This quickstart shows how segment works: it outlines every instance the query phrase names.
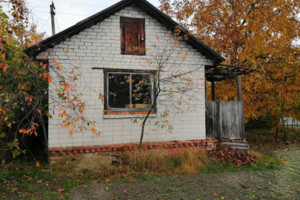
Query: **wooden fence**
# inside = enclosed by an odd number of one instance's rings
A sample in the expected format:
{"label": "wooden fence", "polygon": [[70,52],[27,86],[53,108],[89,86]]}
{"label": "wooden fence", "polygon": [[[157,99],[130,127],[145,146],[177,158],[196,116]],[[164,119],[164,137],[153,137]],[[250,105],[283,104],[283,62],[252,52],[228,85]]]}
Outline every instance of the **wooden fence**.
{"label": "wooden fence", "polygon": [[206,102],[206,131],[207,137],[216,138],[216,139],[231,138],[233,139],[244,138],[245,128],[244,122],[243,105],[243,101],[217,102],[213,101],[211,102]]}

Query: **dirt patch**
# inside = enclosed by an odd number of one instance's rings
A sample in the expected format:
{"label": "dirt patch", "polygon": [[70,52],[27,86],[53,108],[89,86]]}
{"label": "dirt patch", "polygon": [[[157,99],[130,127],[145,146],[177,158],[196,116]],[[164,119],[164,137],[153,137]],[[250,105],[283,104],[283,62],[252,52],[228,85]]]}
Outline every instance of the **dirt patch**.
{"label": "dirt patch", "polygon": [[150,199],[176,199],[180,200],[185,199],[234,199],[238,200],[247,199],[284,199],[293,200],[299,199],[300,195],[300,149],[299,146],[292,149],[280,150],[276,153],[288,162],[277,170],[270,170],[251,172],[230,172],[210,174],[204,174],[181,176],[167,177],[163,177],[148,181],[140,181],[133,183],[116,183],[112,185],[100,184],[87,185],[76,189],[73,195],[74,199]]}
{"label": "dirt patch", "polygon": [[113,199],[113,197],[109,191],[107,190],[109,189],[107,185],[105,184],[99,184],[95,185],[91,184],[90,185],[86,185],[81,187],[75,188],[73,194],[73,200],[77,200],[88,199],[92,200],[93,199],[102,200]]}

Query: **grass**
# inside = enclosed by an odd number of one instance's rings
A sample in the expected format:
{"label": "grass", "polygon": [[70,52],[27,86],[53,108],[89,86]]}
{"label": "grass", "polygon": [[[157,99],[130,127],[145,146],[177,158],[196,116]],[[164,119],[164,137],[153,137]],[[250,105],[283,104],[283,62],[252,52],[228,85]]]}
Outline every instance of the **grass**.
{"label": "grass", "polygon": [[186,151],[179,153],[170,153],[161,151],[147,151],[140,153],[137,152],[120,154],[121,158],[121,167],[112,167],[111,162],[106,155],[99,155],[97,156],[87,155],[75,158],[66,158],[57,162],[53,166],[54,171],[52,175],[49,174],[46,166],[42,165],[38,168],[34,164],[17,162],[1,167],[0,176],[0,199],[14,198],[31,199],[69,199],[72,189],[81,185],[100,182],[109,184],[122,183],[129,183],[139,181],[150,181],[154,182],[162,180],[167,176],[189,174],[208,173],[243,171],[249,171],[271,169],[275,169],[283,163],[281,159],[273,156],[262,154],[258,152],[250,152],[258,158],[257,165],[244,166],[240,168],[234,167],[228,164],[221,164],[207,156],[205,152]]}

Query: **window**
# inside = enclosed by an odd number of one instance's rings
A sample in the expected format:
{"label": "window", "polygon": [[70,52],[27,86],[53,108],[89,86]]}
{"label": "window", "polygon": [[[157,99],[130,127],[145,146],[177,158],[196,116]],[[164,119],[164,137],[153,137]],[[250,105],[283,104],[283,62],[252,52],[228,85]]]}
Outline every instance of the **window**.
{"label": "window", "polygon": [[127,18],[121,17],[121,23],[120,21],[121,29],[121,50],[122,54],[141,55],[145,55],[145,19]]}
{"label": "window", "polygon": [[123,71],[105,71],[105,89],[106,87],[105,96],[105,109],[112,111],[148,111],[151,106],[153,102],[153,93],[154,89],[153,78],[154,72],[135,72],[132,70],[125,70],[127,71],[121,70]]}

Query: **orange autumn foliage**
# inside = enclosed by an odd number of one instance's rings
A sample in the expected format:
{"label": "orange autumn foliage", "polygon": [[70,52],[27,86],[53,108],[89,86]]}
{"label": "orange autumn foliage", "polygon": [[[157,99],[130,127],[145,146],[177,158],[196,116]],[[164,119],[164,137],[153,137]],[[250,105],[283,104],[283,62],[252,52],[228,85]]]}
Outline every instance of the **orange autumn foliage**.
{"label": "orange autumn foliage", "polygon": [[[288,0],[238,0],[234,1],[230,0],[160,0],[160,6],[161,10],[178,21],[187,28],[204,43],[214,49],[226,58],[225,64],[255,68],[261,71],[242,77],[243,93],[246,120],[251,118],[256,119],[262,116],[270,116],[275,117],[278,122],[281,118],[290,116],[296,119],[300,120],[300,64],[299,60],[300,48],[296,41],[299,37],[300,25],[299,19],[300,1]],[[235,80],[228,80],[216,84],[216,99],[219,101],[237,100]]]}

